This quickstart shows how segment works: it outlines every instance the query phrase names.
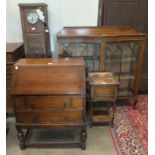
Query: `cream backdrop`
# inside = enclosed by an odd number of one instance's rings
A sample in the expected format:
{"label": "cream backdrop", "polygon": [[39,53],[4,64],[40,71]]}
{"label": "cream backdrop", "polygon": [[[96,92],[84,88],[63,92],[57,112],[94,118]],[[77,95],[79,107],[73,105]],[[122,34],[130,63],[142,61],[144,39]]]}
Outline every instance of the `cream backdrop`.
{"label": "cream backdrop", "polygon": [[9,42],[19,42],[23,41],[22,34],[21,24],[20,15],[18,4],[19,3],[30,3],[43,2],[47,4],[48,4],[48,12],[49,24],[51,41],[51,45],[52,51],[56,51],[56,33],[64,26],[95,26],[97,25],[98,7],[98,0],[41,0],[6,0],[6,41]]}

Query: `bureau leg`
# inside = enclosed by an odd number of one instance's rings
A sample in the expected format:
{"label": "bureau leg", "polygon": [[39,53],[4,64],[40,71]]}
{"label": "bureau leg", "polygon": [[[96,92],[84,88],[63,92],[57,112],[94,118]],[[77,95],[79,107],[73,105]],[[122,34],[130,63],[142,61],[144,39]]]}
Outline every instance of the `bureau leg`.
{"label": "bureau leg", "polygon": [[23,132],[21,128],[22,127],[16,126],[17,131],[17,135],[20,142],[20,146],[21,150],[25,149],[24,136]]}
{"label": "bureau leg", "polygon": [[116,109],[116,100],[113,104],[112,111],[112,117],[111,126],[113,129],[114,123],[114,117]]}
{"label": "bureau leg", "polygon": [[81,149],[84,150],[86,149],[86,140],[87,136],[86,129],[81,129]]}

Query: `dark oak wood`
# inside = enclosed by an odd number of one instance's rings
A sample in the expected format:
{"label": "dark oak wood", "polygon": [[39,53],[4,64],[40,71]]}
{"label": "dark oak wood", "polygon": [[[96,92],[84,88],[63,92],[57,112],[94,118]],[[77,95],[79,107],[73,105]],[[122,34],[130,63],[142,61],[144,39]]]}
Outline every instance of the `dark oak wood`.
{"label": "dark oak wood", "polygon": [[[50,40],[48,24],[48,19],[47,4],[43,3],[21,3],[19,4],[20,10],[21,20],[23,36],[25,52],[25,56],[28,58],[37,58],[48,57],[52,57],[50,46]],[[35,11],[37,9],[41,9],[39,10],[43,11],[43,15],[45,16],[45,22],[42,22],[40,19],[37,23],[33,24],[30,24],[27,20],[27,15],[31,12]]]}
{"label": "dark oak wood", "polygon": [[[100,0],[99,3],[98,22],[98,26],[104,26],[111,25],[115,26],[120,25],[126,26],[127,25],[133,26],[137,31],[142,32],[147,34],[148,37],[148,0],[104,0]],[[144,62],[143,64],[140,84],[140,88],[141,92],[143,91],[147,91],[148,89],[148,41],[146,38],[146,42],[144,56]]]}
{"label": "dark oak wood", "polygon": [[81,137],[79,142],[74,143],[62,141],[61,144],[56,142],[47,143],[42,145],[42,147],[54,146],[55,147],[73,146],[80,147],[84,150],[86,148],[85,144],[86,138],[86,131],[85,108],[85,64],[83,59],[56,59],[48,58],[41,59],[20,59],[14,66],[12,80],[11,89],[11,93],[13,98],[15,117],[16,115],[16,125],[21,149],[31,146],[37,147],[42,144],[38,144],[30,143],[26,142],[26,136],[22,132],[22,128],[30,129],[59,128],[63,129],[68,128],[79,128],[81,131],[80,137]]}
{"label": "dark oak wood", "polygon": [[[114,72],[118,78],[120,83],[118,93],[118,99],[122,99],[128,97],[135,97],[136,102],[136,97],[139,89],[141,73],[143,62],[144,55],[145,41],[146,37],[144,33],[137,32],[133,27],[127,26],[101,26],[99,27],[66,27],[61,30],[57,33],[57,37],[58,47],[57,47],[60,57],[84,57],[86,64],[86,76],[90,72],[99,71]],[[87,83],[87,89],[89,94],[89,88]],[[89,101],[89,95],[88,95],[88,103]]]}
{"label": "dark oak wood", "polygon": [[92,38],[90,37],[118,37],[126,36],[128,37],[132,36],[132,37],[136,36],[140,37],[142,36],[143,38],[144,34],[142,33],[136,32],[136,31],[133,27],[127,26],[107,26],[103,27],[104,26],[100,27],[68,27],[61,30],[57,33],[57,37],[59,41],[60,38],[69,38],[73,37],[74,38],[79,37],[83,38],[82,37]]}
{"label": "dark oak wood", "polygon": [[12,69],[15,62],[19,59],[24,57],[24,50],[23,43],[7,43],[6,46],[6,112],[11,114],[12,112],[13,114],[13,108],[12,101],[10,93],[10,88],[12,73]]}
{"label": "dark oak wood", "polygon": [[[114,116],[116,103],[117,97],[117,91],[119,83],[118,80],[114,74],[110,72],[92,72],[94,73],[89,73],[89,82],[91,89],[91,93],[90,112],[90,127],[91,125],[100,123],[99,124],[107,122],[110,122],[112,127],[113,127],[114,121]],[[111,108],[104,108],[105,106],[105,101],[108,102],[112,102],[112,115],[110,109]],[[102,101],[102,107],[96,108],[95,105],[97,101]]]}

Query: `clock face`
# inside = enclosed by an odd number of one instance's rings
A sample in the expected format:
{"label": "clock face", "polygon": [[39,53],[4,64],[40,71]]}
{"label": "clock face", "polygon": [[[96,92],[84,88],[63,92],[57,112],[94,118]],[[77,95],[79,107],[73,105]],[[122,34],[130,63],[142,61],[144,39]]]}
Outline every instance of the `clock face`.
{"label": "clock face", "polygon": [[28,13],[27,17],[27,21],[31,24],[36,24],[38,22],[39,18],[36,12],[31,12],[29,13]]}

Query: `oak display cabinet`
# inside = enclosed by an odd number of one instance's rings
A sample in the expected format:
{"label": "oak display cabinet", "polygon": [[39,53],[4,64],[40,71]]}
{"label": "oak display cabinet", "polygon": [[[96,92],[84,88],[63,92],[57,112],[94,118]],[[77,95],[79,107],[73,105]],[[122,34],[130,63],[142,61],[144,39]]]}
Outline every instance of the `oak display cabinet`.
{"label": "oak display cabinet", "polygon": [[[134,106],[137,102],[137,96],[139,88],[140,79],[143,61],[144,53],[145,38],[145,34],[136,31],[133,27],[127,26],[102,26],[100,27],[65,27],[57,33],[57,37],[58,47],[57,47],[60,57],[84,57],[86,64],[86,68],[87,82],[88,80],[88,72],[94,72],[99,71],[114,72],[118,79],[120,84],[118,90],[118,99],[122,99],[130,97],[134,97],[135,101]],[[87,83],[87,94],[89,93],[88,81]],[[89,101],[90,97],[87,95]]]}

